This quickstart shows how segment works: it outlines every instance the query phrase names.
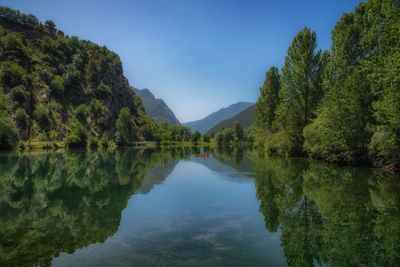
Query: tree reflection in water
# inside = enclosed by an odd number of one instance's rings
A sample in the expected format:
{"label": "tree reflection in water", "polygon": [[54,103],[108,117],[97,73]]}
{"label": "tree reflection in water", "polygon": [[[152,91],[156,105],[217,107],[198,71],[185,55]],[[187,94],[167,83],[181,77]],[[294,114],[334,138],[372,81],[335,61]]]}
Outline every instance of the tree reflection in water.
{"label": "tree reflection in water", "polygon": [[76,249],[94,243],[103,242],[117,230],[121,219],[122,210],[126,207],[128,199],[138,190],[145,174],[157,164],[165,164],[173,160],[187,158],[191,151],[186,149],[148,150],[123,149],[114,151],[73,151],[62,153],[19,155],[4,155],[0,157],[0,266],[30,265],[50,265],[52,258],[63,252],[73,253]]}
{"label": "tree reflection in water", "polygon": [[377,170],[328,165],[320,163],[312,163],[302,160],[262,159],[255,157],[256,183],[256,190],[260,205],[260,210],[264,216],[267,230],[273,232],[281,230],[281,243],[289,266],[313,266],[318,263],[326,263],[332,266],[400,266],[400,189],[399,176],[387,174]]}

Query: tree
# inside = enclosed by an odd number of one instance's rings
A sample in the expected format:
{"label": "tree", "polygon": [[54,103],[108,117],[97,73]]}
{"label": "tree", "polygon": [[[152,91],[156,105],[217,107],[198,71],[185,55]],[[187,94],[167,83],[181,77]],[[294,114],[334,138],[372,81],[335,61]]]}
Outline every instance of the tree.
{"label": "tree", "polygon": [[201,133],[199,131],[195,131],[192,136],[192,142],[195,143],[199,142],[201,139]]}
{"label": "tree", "polygon": [[36,109],[33,114],[35,119],[37,122],[41,130],[47,133],[49,132],[52,125],[50,114],[50,111],[47,105],[45,104],[38,104],[36,107]]}
{"label": "tree", "polygon": [[29,117],[26,112],[25,109],[21,108],[18,108],[15,113],[15,118],[16,124],[19,129],[19,133],[20,138],[25,139],[26,137],[26,131],[28,130],[29,124]]}
{"label": "tree", "polygon": [[218,146],[221,147],[223,146],[224,142],[224,135],[223,131],[219,131],[216,135],[216,141]]}
{"label": "tree", "polygon": [[0,113],[0,149],[12,149],[16,144],[18,140],[18,134],[17,129],[14,124],[10,117],[5,113]]}
{"label": "tree", "polygon": [[399,130],[400,99],[398,91],[399,81],[395,70],[399,68],[398,58],[400,58],[398,50],[400,41],[399,32],[400,4],[392,0],[371,0],[359,5],[353,13],[345,14],[336,25],[332,35],[332,56],[327,68],[327,76],[324,82],[328,89],[319,114],[315,121],[304,130],[305,140],[304,147],[311,156],[328,160],[350,163],[365,162],[370,161],[368,154],[377,162],[398,164],[400,153]]}
{"label": "tree", "polygon": [[245,134],[243,129],[239,122],[236,122],[234,126],[234,134],[237,141],[240,142],[245,141]]}
{"label": "tree", "polygon": [[226,147],[230,147],[232,144],[235,138],[235,134],[233,130],[234,129],[226,129],[224,130],[223,139],[223,145]]}
{"label": "tree", "polygon": [[271,67],[266,74],[266,77],[263,85],[260,89],[260,95],[256,103],[255,120],[256,127],[263,129],[269,129],[272,127],[272,123],[275,117],[275,111],[279,101],[280,79],[279,70],[275,67]]}
{"label": "tree", "polygon": [[116,122],[116,139],[118,144],[123,145],[127,145],[133,142],[134,140],[134,125],[133,118],[128,107],[125,107],[120,110],[119,116]]}
{"label": "tree", "polygon": [[83,147],[87,146],[88,142],[89,136],[87,129],[78,121],[77,120],[73,120],[70,125],[70,129],[69,133],[65,139],[65,143],[66,147]]}
{"label": "tree", "polygon": [[[308,28],[305,28],[297,34],[288,50],[288,54],[282,71],[281,88],[279,93],[280,101],[278,106],[273,124],[274,131],[276,136],[271,135],[269,139],[279,139],[274,142],[268,142],[274,147],[267,147],[268,150],[274,150],[281,154],[298,154],[303,152],[303,129],[310,121],[314,117],[314,113],[323,95],[322,84],[322,73],[325,65],[327,54],[320,51],[316,51],[317,44],[316,39],[316,34]],[[284,146],[279,146],[279,144],[284,144]]]}
{"label": "tree", "polygon": [[44,26],[47,31],[52,34],[55,34],[56,32],[56,27],[55,23],[51,20],[47,20],[46,22],[45,20]]}

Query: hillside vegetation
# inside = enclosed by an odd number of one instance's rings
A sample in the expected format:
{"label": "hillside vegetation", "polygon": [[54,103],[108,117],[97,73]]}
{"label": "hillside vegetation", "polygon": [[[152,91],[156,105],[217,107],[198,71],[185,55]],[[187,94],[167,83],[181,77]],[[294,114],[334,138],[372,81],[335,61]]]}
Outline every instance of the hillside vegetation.
{"label": "hillside vegetation", "polygon": [[256,141],[259,147],[271,154],[290,155],[305,155],[329,161],[355,164],[370,163],[396,168],[400,166],[400,6],[400,2],[395,0],[370,0],[359,4],[353,13],[344,14],[335,27],[332,33],[332,46],[330,51],[317,51],[317,36],[311,29],[305,28],[297,34],[289,48],[282,71],[274,67],[268,71],[256,105]]}
{"label": "hillside vegetation", "polygon": [[192,141],[192,134],[187,128],[165,124],[158,125],[144,110],[141,99],[136,95],[124,76],[121,60],[117,54],[103,47],[88,41],[79,40],[77,37],[65,35],[57,29],[53,21],[47,21],[41,24],[34,15],[26,15],[5,7],[0,7],[0,149],[13,149],[19,140],[40,141],[48,141],[65,140],[66,146],[108,145],[110,139],[119,145],[127,145],[137,141]]}

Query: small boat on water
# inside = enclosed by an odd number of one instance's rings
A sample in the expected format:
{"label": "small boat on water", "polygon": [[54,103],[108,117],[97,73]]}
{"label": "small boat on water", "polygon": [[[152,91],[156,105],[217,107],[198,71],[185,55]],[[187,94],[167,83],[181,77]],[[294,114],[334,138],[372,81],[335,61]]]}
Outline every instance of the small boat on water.
{"label": "small boat on water", "polygon": [[210,153],[206,152],[198,154],[194,155],[198,158],[201,158],[206,159],[210,157],[212,155]]}

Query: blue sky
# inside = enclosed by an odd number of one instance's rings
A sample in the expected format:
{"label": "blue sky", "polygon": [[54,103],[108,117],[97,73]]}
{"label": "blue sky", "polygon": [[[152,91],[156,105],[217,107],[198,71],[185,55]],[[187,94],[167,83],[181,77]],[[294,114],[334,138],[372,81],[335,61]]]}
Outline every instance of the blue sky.
{"label": "blue sky", "polygon": [[279,0],[247,0],[85,0],[67,0],[63,1],[45,0],[0,0],[0,4],[33,14],[43,21],[51,18],[60,29],[69,35],[74,35],[105,46],[119,54],[122,60],[125,74],[132,86],[139,88],[149,88],[155,96],[164,99],[182,122],[199,119],[220,108],[239,101],[256,101],[266,70],[273,65],[281,67],[288,48],[295,34],[305,26],[312,28],[317,34],[319,47],[323,49],[330,47],[330,34],[336,22],[344,12],[351,12],[361,0]]}

